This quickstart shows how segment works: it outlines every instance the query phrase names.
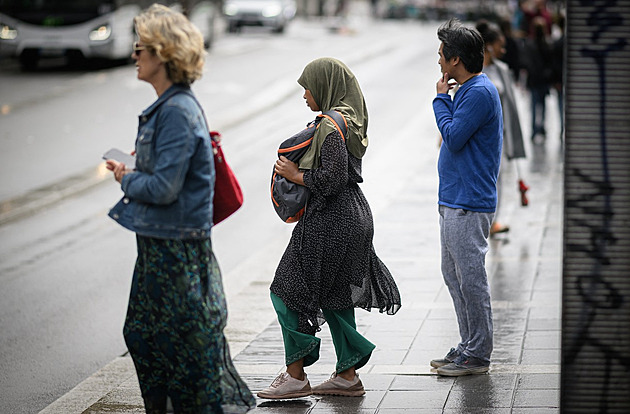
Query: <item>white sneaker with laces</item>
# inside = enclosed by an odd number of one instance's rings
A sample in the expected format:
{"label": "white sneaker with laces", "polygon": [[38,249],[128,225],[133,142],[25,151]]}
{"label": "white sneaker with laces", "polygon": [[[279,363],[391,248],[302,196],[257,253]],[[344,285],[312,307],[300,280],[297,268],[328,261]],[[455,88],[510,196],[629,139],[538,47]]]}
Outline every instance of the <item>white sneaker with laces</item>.
{"label": "white sneaker with laces", "polygon": [[304,379],[301,381],[292,377],[287,372],[283,372],[274,379],[270,386],[257,393],[258,397],[266,399],[288,399],[304,397],[312,395],[312,391],[306,373],[304,375]]}
{"label": "white sneaker with laces", "polygon": [[316,395],[331,395],[357,397],[365,395],[365,390],[362,383],[359,378],[358,374],[355,374],[354,380],[349,381],[339,376],[335,373],[333,373],[330,379],[312,388],[312,393]]}

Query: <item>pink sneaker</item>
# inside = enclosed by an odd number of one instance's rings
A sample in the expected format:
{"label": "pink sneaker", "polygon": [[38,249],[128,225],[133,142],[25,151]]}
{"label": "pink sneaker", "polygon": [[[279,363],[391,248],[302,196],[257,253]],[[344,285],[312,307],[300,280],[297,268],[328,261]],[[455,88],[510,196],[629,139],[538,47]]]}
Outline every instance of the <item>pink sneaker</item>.
{"label": "pink sneaker", "polygon": [[304,374],[304,380],[301,381],[292,377],[286,372],[284,372],[277,376],[269,387],[257,393],[258,397],[266,399],[288,399],[305,397],[313,394],[306,374]]}
{"label": "pink sneaker", "polygon": [[339,376],[335,373],[333,373],[330,379],[312,388],[312,393],[316,395],[329,395],[344,396],[357,397],[365,395],[365,390],[362,383],[359,378],[358,374],[355,374],[354,380],[349,381]]}

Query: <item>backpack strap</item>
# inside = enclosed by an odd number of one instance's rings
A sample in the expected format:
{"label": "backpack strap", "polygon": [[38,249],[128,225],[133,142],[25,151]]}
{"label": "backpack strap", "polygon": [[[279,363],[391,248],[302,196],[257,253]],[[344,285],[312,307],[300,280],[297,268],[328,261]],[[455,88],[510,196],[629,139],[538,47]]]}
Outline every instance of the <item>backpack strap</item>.
{"label": "backpack strap", "polygon": [[343,116],[340,112],[334,110],[326,111],[317,116],[322,117],[330,120],[341,135],[342,138],[345,142],[347,134],[347,122]]}

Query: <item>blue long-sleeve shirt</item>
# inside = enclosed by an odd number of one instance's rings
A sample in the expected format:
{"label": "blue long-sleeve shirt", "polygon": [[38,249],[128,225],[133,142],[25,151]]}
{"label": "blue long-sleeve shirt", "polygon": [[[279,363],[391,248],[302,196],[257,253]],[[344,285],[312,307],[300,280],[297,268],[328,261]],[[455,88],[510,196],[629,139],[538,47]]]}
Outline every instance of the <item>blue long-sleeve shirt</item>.
{"label": "blue long-sleeve shirt", "polygon": [[491,213],[495,211],[497,202],[497,194],[496,185],[502,151],[503,127],[502,112],[499,95],[496,88],[484,73],[472,78],[460,86],[453,99],[447,94],[438,94],[433,101],[433,107],[438,127],[443,139],[438,162],[439,186],[439,204],[454,208]]}

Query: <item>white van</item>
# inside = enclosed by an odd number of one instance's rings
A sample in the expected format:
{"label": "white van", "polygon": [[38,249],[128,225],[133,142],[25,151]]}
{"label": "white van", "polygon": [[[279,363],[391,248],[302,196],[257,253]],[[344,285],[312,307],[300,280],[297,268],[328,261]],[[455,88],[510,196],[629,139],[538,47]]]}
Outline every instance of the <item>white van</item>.
{"label": "white van", "polygon": [[116,60],[130,57],[135,36],[133,24],[133,18],[150,5],[157,2],[171,6],[185,13],[200,30],[204,36],[206,47],[210,46],[214,38],[216,16],[221,13],[216,0],[182,0],[176,1],[140,0],[0,0],[0,57],[18,57],[23,69],[31,69],[36,67],[41,58],[65,56],[70,60],[77,60],[85,58],[102,58]]}

